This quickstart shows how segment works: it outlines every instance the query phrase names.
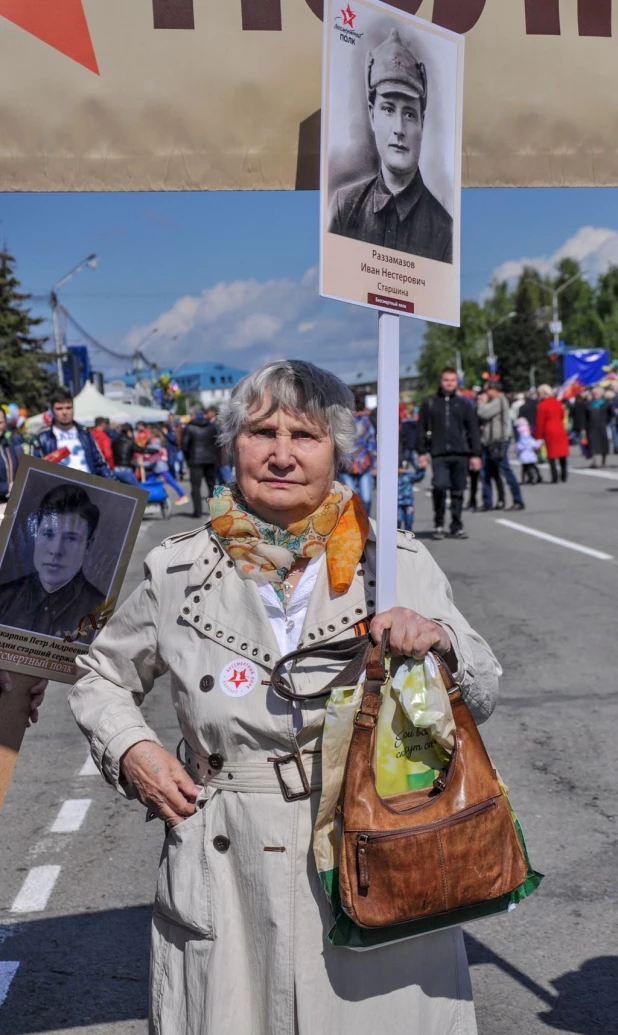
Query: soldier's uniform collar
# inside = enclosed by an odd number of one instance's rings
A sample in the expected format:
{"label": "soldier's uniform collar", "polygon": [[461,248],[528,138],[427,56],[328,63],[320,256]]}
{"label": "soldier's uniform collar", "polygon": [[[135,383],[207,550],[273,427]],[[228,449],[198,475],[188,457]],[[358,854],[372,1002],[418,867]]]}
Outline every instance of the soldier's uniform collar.
{"label": "soldier's uniform collar", "polygon": [[379,173],[375,183],[373,194],[373,205],[374,213],[380,213],[393,200],[400,221],[405,220],[421,197],[424,189],[424,184],[419,168],[415,175],[404,190],[396,194],[392,193],[385,183],[382,172]]}

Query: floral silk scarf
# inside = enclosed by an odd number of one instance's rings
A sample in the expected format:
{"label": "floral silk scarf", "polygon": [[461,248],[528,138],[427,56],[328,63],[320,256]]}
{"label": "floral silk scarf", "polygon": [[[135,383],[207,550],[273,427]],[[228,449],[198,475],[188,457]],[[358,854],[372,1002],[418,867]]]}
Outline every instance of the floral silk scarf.
{"label": "floral silk scarf", "polygon": [[349,588],[368,536],[369,522],[361,500],[351,489],[335,481],[327,498],[312,515],[285,528],[269,523],[250,511],[237,486],[218,487],[209,502],[212,528],[221,544],[235,564],[240,576],[260,584],[271,583],[280,600],[284,599],[283,582],[295,561],[301,558],[313,558],[325,550],[330,587],[337,593],[343,593]]}

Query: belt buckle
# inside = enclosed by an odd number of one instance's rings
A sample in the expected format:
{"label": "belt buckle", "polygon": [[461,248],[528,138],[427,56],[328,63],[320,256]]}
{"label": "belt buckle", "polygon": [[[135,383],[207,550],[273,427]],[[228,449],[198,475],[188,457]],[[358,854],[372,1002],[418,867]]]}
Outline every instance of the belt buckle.
{"label": "belt buckle", "polygon": [[[273,760],[275,771],[278,778],[284,799],[288,802],[292,802],[309,798],[311,794],[311,787],[299,753],[295,752]],[[293,760],[296,764],[299,776],[303,785],[303,790],[298,792],[291,792],[285,783],[281,771],[281,767],[291,763]]]}

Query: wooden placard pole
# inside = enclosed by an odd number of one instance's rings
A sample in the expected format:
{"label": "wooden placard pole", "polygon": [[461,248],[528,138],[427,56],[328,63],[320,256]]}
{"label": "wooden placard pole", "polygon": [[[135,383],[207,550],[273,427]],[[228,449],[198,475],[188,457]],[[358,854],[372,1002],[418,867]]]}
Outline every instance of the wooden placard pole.
{"label": "wooden placard pole", "polygon": [[30,707],[30,688],[39,680],[31,675],[11,673],[12,692],[0,691],[0,808],[1,808],[11,779],[17,758],[28,722]]}
{"label": "wooden placard pole", "polygon": [[396,602],[397,546],[397,513],[399,432],[400,316],[382,311],[379,316],[377,464],[377,509],[376,514],[377,560],[377,594],[376,601],[378,613],[390,609]]}

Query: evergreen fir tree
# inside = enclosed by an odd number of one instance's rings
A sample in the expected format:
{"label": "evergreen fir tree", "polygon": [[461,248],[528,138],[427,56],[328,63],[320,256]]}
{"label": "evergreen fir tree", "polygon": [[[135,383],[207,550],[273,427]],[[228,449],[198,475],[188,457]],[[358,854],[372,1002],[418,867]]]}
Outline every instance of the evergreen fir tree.
{"label": "evergreen fir tree", "polygon": [[26,407],[31,413],[41,411],[47,404],[53,378],[46,368],[50,361],[49,354],[42,349],[46,339],[32,333],[43,320],[31,316],[26,304],[31,296],[20,291],[20,283],[14,273],[15,259],[4,247],[0,252],[0,403],[15,402]]}

